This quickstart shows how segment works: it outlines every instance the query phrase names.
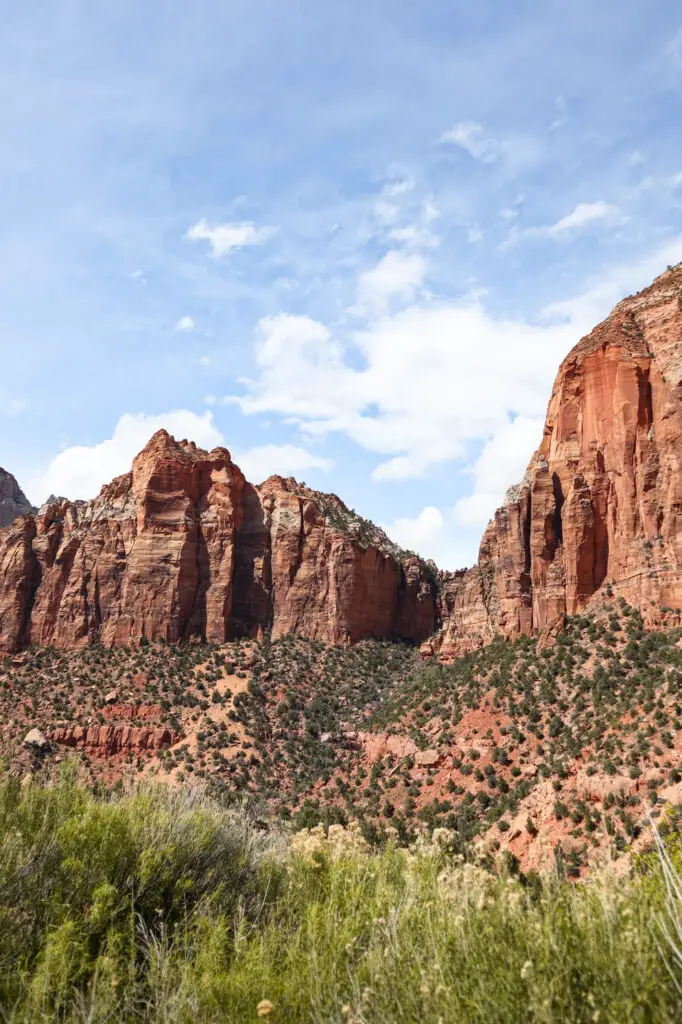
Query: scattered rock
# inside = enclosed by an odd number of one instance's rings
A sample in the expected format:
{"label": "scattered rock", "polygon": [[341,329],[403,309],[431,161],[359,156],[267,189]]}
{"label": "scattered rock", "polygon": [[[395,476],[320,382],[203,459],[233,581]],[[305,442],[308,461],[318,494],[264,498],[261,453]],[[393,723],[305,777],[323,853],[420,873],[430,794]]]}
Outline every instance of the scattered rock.
{"label": "scattered rock", "polygon": [[37,728],[32,728],[24,738],[23,742],[24,746],[30,747],[42,751],[46,750],[49,746],[49,742],[45,735]]}

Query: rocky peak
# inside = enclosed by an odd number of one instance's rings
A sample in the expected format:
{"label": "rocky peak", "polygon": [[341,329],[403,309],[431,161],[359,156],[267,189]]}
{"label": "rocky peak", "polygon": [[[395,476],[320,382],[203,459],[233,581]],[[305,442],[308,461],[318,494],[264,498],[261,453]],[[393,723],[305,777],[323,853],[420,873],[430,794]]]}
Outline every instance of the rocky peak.
{"label": "rocky peak", "polygon": [[10,525],[17,517],[36,512],[22,491],[13,475],[0,467],[0,528]]}
{"label": "rocky peak", "polygon": [[433,570],[419,559],[401,551],[381,531],[351,511],[334,495],[321,495],[290,478],[272,477],[257,489],[247,482],[225,447],[206,452],[187,440],[176,441],[166,430],[158,431],[134,460],[132,470],[103,487],[97,498],[88,502],[58,501],[44,505],[38,514],[2,536],[0,543],[0,650],[13,651],[29,643],[73,648],[97,640],[108,645],[161,639],[173,642],[195,637],[219,643],[234,636],[262,636],[268,629],[274,637],[291,632],[335,643],[375,636],[421,641],[436,627],[436,590]]}

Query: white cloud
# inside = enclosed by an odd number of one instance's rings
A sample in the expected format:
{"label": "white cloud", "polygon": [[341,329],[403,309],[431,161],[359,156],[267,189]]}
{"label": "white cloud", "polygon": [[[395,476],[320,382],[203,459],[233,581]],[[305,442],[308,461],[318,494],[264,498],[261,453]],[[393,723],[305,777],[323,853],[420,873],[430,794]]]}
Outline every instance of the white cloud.
{"label": "white cloud", "polygon": [[[63,495],[72,499],[88,499],[96,496],[104,484],[130,470],[134,458],[144,447],[155,432],[163,428],[178,439],[192,440],[201,448],[209,450],[226,444],[225,439],[215,423],[211,411],[200,414],[187,410],[178,410],[155,416],[140,414],[124,414],[119,420],[110,439],[88,446],[67,447],[53,459],[44,472],[28,480],[27,492],[33,502],[39,505],[51,494]],[[251,481],[256,483],[275,473],[286,476],[310,470],[329,471],[334,465],[333,461],[293,444],[267,444],[232,454],[233,460]]]}
{"label": "white cloud", "polygon": [[401,210],[399,202],[401,198],[409,194],[415,187],[415,182],[407,178],[402,178],[389,181],[384,185],[378,198],[374,205],[374,216],[380,225],[387,226],[393,225],[400,215]]}
{"label": "white cloud", "polygon": [[183,316],[175,323],[175,330],[183,332],[189,332],[194,331],[195,323],[192,317],[188,316]]}
{"label": "white cloud", "polygon": [[514,230],[502,245],[502,249],[511,247],[526,238],[546,238],[556,240],[575,234],[596,223],[601,222],[611,225],[622,222],[623,218],[618,207],[601,200],[590,203],[578,203],[572,211],[551,225],[535,226],[520,230]]}
{"label": "white cloud", "polygon": [[332,469],[334,464],[332,460],[316,455],[305,448],[289,444],[270,444],[252,448],[240,453],[233,453],[233,460],[242,470],[247,478],[254,483],[259,483],[274,474],[282,476],[297,475],[309,470],[316,470],[327,472]]}
{"label": "white cloud", "polygon": [[554,118],[549,127],[549,132],[551,133],[555,132],[564,127],[568,119],[568,110],[566,102],[562,96],[558,96],[555,100],[556,117]]}
{"label": "white cloud", "polygon": [[592,203],[580,203],[568,214],[546,229],[547,234],[551,237],[555,237],[567,231],[583,227],[596,221],[605,220],[611,221],[619,217],[620,212],[617,206],[600,200]]}
{"label": "white cloud", "polygon": [[501,157],[501,147],[499,142],[486,134],[482,125],[476,122],[460,122],[441,136],[440,142],[456,145],[464,150],[476,160],[486,163],[494,163]]}
{"label": "white cloud", "polygon": [[74,446],[60,452],[50,463],[45,471],[27,482],[27,492],[34,503],[41,504],[50,494],[63,495],[72,499],[88,499],[94,497],[105,483],[130,469],[134,458],[156,431],[163,428],[179,439],[185,438],[193,440],[201,447],[211,449],[224,443],[223,437],[214,422],[210,410],[201,415],[187,410],[177,410],[156,416],[141,414],[124,414],[116,425],[112,438],[90,446]]}
{"label": "white cloud", "polygon": [[464,529],[455,525],[454,519],[450,511],[444,512],[433,506],[427,506],[415,517],[399,517],[393,523],[381,524],[388,536],[405,549],[414,551],[424,558],[433,559],[440,568],[455,570],[471,565],[475,561],[480,539],[480,530]]}
{"label": "white cloud", "polygon": [[513,134],[498,138],[488,133],[480,123],[472,121],[462,121],[440,136],[440,144],[454,145],[468,153],[474,159],[485,164],[503,163],[516,169],[535,163],[542,155],[542,148],[536,140],[523,135]]}
{"label": "white cloud", "polygon": [[215,258],[227,255],[234,250],[262,243],[268,240],[274,233],[275,229],[268,227],[257,228],[252,222],[243,222],[227,223],[219,225],[209,225],[205,219],[201,220],[187,231],[186,238],[192,241],[204,240],[208,242]]}
{"label": "white cloud", "polygon": [[246,394],[232,399],[247,413],[276,413],[296,420],[310,436],[323,436],[332,431],[341,432],[366,449],[385,456],[374,471],[375,480],[406,479],[422,475],[430,466],[466,457],[468,444],[484,441],[509,423],[510,414],[532,418],[543,415],[557,364],[579,336],[575,321],[541,326],[491,318],[476,299],[459,305],[417,306],[386,317],[354,336],[351,350],[345,349],[325,325],[305,317],[278,316],[261,321],[256,353],[259,377],[246,383]]}
{"label": "white cloud", "polygon": [[415,182],[410,178],[402,178],[389,181],[382,190],[384,195],[394,197],[407,194],[413,190],[415,186]]}
{"label": "white cloud", "polygon": [[439,238],[429,230],[415,225],[409,225],[404,227],[391,229],[390,238],[409,247],[416,248],[436,248],[440,243]]}
{"label": "white cloud", "polygon": [[[569,300],[544,310],[544,323],[494,318],[486,311],[482,298],[469,297],[458,304],[419,304],[384,317],[342,342],[326,325],[307,317],[281,315],[261,320],[256,348],[257,377],[244,383],[245,393],[227,400],[239,405],[245,414],[276,414],[299,425],[306,434],[317,439],[336,431],[378,457],[374,480],[404,480],[424,475],[433,468],[457,460],[465,463],[473,447],[481,446],[480,456],[468,471],[473,479],[470,494],[444,515],[444,533],[439,543],[443,552],[458,536],[456,554],[469,553],[463,561],[472,561],[483,526],[499,504],[507,487],[519,480],[541,436],[541,428],[556,371],[562,358],[623,296],[640,288],[682,255],[682,238],[672,241],[640,263],[603,272],[597,284]],[[436,519],[430,512],[421,525],[435,530]],[[393,534],[409,527],[399,523]]]}
{"label": "white cloud", "polygon": [[415,518],[399,517],[391,524],[384,526],[392,539],[401,546],[409,550],[420,552],[431,549],[442,537],[444,530],[444,519],[440,510],[432,506],[426,506]]}
{"label": "white cloud", "polygon": [[439,218],[442,214],[431,198],[427,198],[424,202],[422,208],[422,213],[424,221],[428,224]]}
{"label": "white cloud", "polygon": [[455,523],[459,526],[485,528],[494,510],[501,505],[507,488],[521,480],[532,454],[539,444],[542,436],[543,421],[541,417],[520,416],[502,426],[485,444],[472,470],[474,481],[472,493],[457,502],[454,509]]}
{"label": "white cloud", "polygon": [[408,254],[398,250],[390,250],[375,266],[361,275],[358,284],[358,306],[360,310],[382,312],[387,309],[391,299],[395,297],[408,301],[422,285],[427,268],[426,258],[417,253]]}

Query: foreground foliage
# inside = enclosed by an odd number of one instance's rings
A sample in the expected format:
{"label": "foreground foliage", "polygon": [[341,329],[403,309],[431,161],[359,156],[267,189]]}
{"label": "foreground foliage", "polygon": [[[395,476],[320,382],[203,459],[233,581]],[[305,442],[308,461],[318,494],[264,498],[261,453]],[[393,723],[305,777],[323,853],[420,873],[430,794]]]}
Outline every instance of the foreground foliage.
{"label": "foreground foliage", "polygon": [[195,793],[144,788],[123,796],[90,793],[68,776],[48,787],[0,779],[0,1008],[6,1021],[215,1021],[398,1022],[670,1022],[679,1020],[681,972],[676,956],[678,907],[670,882],[682,861],[675,839],[669,841],[668,889],[657,858],[644,858],[633,877],[619,880],[607,872],[577,885],[557,878],[520,878],[467,862],[451,853],[451,835],[442,829],[407,851],[389,844],[382,852],[370,852],[358,828],[304,831],[291,839],[253,829],[240,812],[224,810]]}

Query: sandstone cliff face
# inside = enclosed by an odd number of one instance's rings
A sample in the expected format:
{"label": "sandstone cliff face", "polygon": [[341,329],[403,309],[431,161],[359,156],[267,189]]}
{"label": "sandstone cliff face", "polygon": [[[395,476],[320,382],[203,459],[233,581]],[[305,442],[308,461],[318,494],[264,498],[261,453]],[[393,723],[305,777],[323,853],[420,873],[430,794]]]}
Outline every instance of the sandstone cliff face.
{"label": "sandstone cliff face", "polygon": [[275,476],[258,488],[251,487],[222,447],[208,453],[159,431],[135,460],[130,473],[116,479],[91,502],[58,501],[44,505],[36,515],[18,519],[0,533],[0,650],[12,652],[28,644],[77,647],[96,639],[107,645],[120,645],[147,639],[174,642],[193,637],[219,642],[238,636],[258,636],[270,628],[274,637],[293,632],[334,643],[370,636],[397,636],[419,642],[435,629],[436,594],[432,571],[418,559],[404,557],[383,533],[353,516],[337,498],[320,494]]}
{"label": "sandstone cliff face", "polygon": [[167,749],[182,738],[181,734],[166,726],[150,727],[137,727],[111,724],[106,726],[92,725],[85,726],[73,725],[55,727],[47,731],[47,740],[55,745],[75,748],[99,756],[108,757],[120,754]]}
{"label": "sandstone cliff face", "polygon": [[442,585],[443,628],[427,649],[445,658],[488,642],[496,633],[512,638],[542,630],[564,614],[574,614],[607,590],[639,608],[648,622],[656,621],[661,607],[682,608],[682,264],[664,273],[650,288],[620,303],[609,317],[573,349],[560,368],[549,404],[543,438],[521,484],[511,489],[483,536],[478,564],[468,572],[446,575]]}
{"label": "sandstone cliff face", "polygon": [[[288,478],[272,477],[257,488],[248,483],[223,447],[208,453],[159,431],[135,460],[131,472],[108,484],[94,501],[73,503],[60,499],[0,530],[0,651],[13,652],[30,643],[74,648],[95,639],[109,645],[198,637],[217,642],[237,636],[260,637],[268,629],[275,638],[293,632],[334,644],[374,636],[427,642],[424,652],[446,658],[478,646],[500,634],[510,638],[547,631],[606,592],[624,596],[652,623],[662,607],[682,608],[682,264],[662,275],[650,288],[625,301],[569,354],[560,368],[549,404],[543,439],[520,485],[511,489],[483,536],[477,565],[467,572],[436,574],[435,568],[401,551],[379,530],[349,511],[336,496],[318,494]],[[4,483],[16,505],[18,487]]]}
{"label": "sandstone cliff face", "polygon": [[0,529],[12,523],[17,517],[36,512],[19,487],[14,477],[9,473],[0,467]]}

